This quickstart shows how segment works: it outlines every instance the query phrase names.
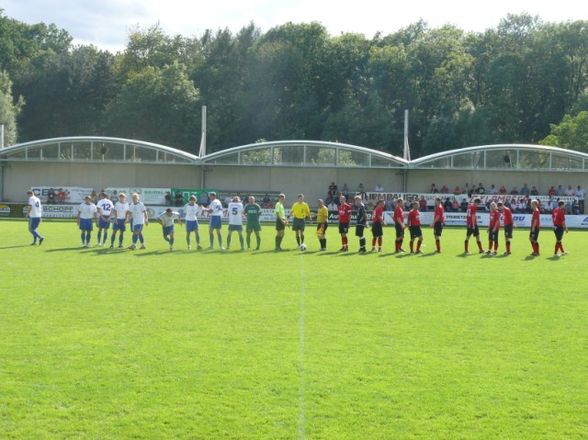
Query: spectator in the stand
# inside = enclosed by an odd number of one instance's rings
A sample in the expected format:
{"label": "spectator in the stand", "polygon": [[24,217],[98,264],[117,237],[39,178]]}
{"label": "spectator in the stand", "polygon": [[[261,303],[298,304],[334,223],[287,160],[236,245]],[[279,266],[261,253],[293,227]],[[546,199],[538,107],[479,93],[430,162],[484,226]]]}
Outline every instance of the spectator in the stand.
{"label": "spectator in the stand", "polygon": [[471,197],[473,193],[473,185],[471,188],[468,183],[466,183],[463,192],[469,196],[467,197]]}
{"label": "spectator in the stand", "polygon": [[585,211],[585,190],[580,187],[582,186],[578,185],[574,195],[577,197],[578,201],[578,209],[582,215]]}
{"label": "spectator in the stand", "polygon": [[385,211],[394,211],[395,207],[395,203],[394,199],[390,198],[388,198],[385,203]]}
{"label": "spectator in the stand", "polygon": [[459,195],[463,193],[462,189],[461,189],[458,184],[454,189],[453,194],[455,195]]}
{"label": "spectator in the stand", "polygon": [[536,186],[532,186],[530,193],[530,195],[539,195],[538,188],[537,190]]}
{"label": "spectator in the stand", "polygon": [[521,189],[520,192],[521,195],[528,196],[530,195],[530,191],[527,185],[527,183],[525,183]]}
{"label": "spectator in the stand", "polygon": [[485,194],[486,192],[485,188],[481,182],[480,182],[477,189],[477,194]]}
{"label": "spectator in the stand", "polygon": [[440,193],[444,194],[448,194],[449,192],[449,190],[447,186],[446,185],[442,185],[444,186],[440,189]]}
{"label": "spectator in the stand", "polygon": [[334,199],[333,198],[327,206],[328,211],[336,211],[338,210],[338,206]]}
{"label": "spectator in the stand", "polygon": [[90,193],[91,201],[92,203],[96,203],[97,199],[97,194],[95,190],[92,190],[91,195]]}
{"label": "spectator in the stand", "polygon": [[443,205],[446,212],[452,212],[452,205],[451,201],[449,197],[447,197]]}
{"label": "spectator in the stand", "polygon": [[[497,189],[496,189],[494,184],[491,184],[490,188],[488,190],[488,194],[490,195],[494,195],[498,193]],[[480,186],[482,186],[481,184]]]}
{"label": "spectator in the stand", "polygon": [[571,208],[571,212],[573,215],[577,215],[581,214],[580,209],[580,207],[577,199],[575,199],[572,201]]}
{"label": "spectator in the stand", "polygon": [[198,204],[205,207],[209,205],[210,201],[208,195],[208,193],[203,191],[198,196]]}
{"label": "spectator in the stand", "polygon": [[427,210],[427,202],[423,195],[422,195],[418,201],[419,207],[419,211],[422,212],[426,212]]}
{"label": "spectator in the stand", "polygon": [[567,189],[565,191],[565,196],[572,197],[575,195],[575,192],[572,186],[573,185],[568,185]]}
{"label": "spectator in the stand", "polygon": [[271,203],[271,201],[270,197],[268,193],[266,193],[263,198],[262,201],[263,206],[264,208],[268,207]]}
{"label": "spectator in the stand", "polygon": [[333,198],[337,195],[338,189],[338,188],[334,181],[329,185],[328,190],[328,195],[331,197],[329,198]]}
{"label": "spectator in the stand", "polygon": [[375,185],[374,191],[377,192],[384,192],[384,188],[382,184],[380,183],[379,183]]}
{"label": "spectator in the stand", "polygon": [[344,197],[345,195],[346,200],[349,200],[349,190],[347,184],[348,183],[344,183],[342,189],[341,188],[341,193]]}
{"label": "spectator in the stand", "polygon": [[518,195],[519,193],[518,189],[516,188],[518,187],[513,187],[513,188],[510,193],[512,195]]}
{"label": "spectator in the stand", "polygon": [[500,195],[503,195],[507,194],[507,188],[503,185],[502,184],[498,191]]}
{"label": "spectator in the stand", "polygon": [[454,212],[458,212],[460,207],[460,204],[458,200],[454,197],[452,198],[451,207],[451,211]]}
{"label": "spectator in the stand", "polygon": [[359,183],[358,187],[357,188],[357,196],[358,194],[361,198],[361,199],[365,201],[367,198],[367,194],[364,186],[363,183]]}
{"label": "spectator in the stand", "polygon": [[462,212],[467,212],[468,204],[468,202],[466,198],[463,198],[460,207]]}
{"label": "spectator in the stand", "polygon": [[557,193],[557,191],[554,186],[551,186],[548,191],[548,196],[551,197],[555,196]]}
{"label": "spectator in the stand", "polygon": [[557,195],[560,196],[564,196],[565,194],[565,190],[561,184],[559,185],[558,186],[557,191]]}
{"label": "spectator in the stand", "polygon": [[168,190],[165,195],[165,202],[166,206],[172,206],[172,199],[171,194]]}
{"label": "spectator in the stand", "polygon": [[432,182],[431,186],[430,193],[437,193],[439,192],[434,182],[433,184]]}
{"label": "spectator in the stand", "polygon": [[52,204],[55,203],[56,196],[55,191],[52,187],[48,191],[47,202],[48,204]]}
{"label": "spectator in the stand", "polygon": [[183,195],[182,193],[178,191],[175,195],[175,206],[180,207],[184,206],[183,199]]}

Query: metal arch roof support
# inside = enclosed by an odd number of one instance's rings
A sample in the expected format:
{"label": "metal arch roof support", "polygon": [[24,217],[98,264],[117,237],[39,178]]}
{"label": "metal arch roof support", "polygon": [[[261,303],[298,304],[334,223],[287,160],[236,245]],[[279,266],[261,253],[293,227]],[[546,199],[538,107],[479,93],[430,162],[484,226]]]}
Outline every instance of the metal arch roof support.
{"label": "metal arch roof support", "polygon": [[[113,137],[93,136],[73,136],[71,137],[60,137],[37,140],[13,145],[0,150],[0,160],[8,160],[2,157],[20,151],[25,151],[39,147],[66,143],[99,142],[118,145],[122,148],[126,146],[134,146],[158,152],[163,152],[173,157],[177,157],[187,163],[200,164],[201,160],[198,156],[172,147],[140,140]],[[126,162],[121,160],[120,162]]]}
{"label": "metal arch roof support", "polygon": [[387,161],[395,165],[399,168],[407,168],[409,162],[403,158],[380,151],[354,145],[342,143],[325,141],[305,140],[289,140],[287,141],[272,141],[248,144],[227,149],[212,153],[207,155],[202,158],[202,162],[208,164],[214,164],[216,160],[237,154],[239,158],[240,153],[271,148],[281,147],[292,148],[315,147],[332,148],[338,150],[342,150],[361,153]]}
{"label": "metal arch roof support", "polygon": [[493,144],[489,145],[475,146],[449,150],[421,157],[413,160],[409,162],[409,168],[419,168],[423,165],[440,159],[449,158],[455,156],[469,153],[493,151],[515,150],[536,152],[553,153],[564,156],[581,160],[588,164],[588,154],[574,150],[566,149],[558,147],[529,144]]}

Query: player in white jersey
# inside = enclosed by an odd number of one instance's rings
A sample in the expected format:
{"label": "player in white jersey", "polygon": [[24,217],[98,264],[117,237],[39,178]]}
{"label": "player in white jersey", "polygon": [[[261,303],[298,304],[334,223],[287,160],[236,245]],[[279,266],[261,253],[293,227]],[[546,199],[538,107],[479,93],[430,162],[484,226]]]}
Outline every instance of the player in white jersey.
{"label": "player in white jersey", "polygon": [[96,205],[92,201],[92,197],[88,195],[84,197],[84,201],[78,208],[77,222],[78,226],[81,231],[82,246],[86,248],[90,247],[91,233],[93,229],[93,225],[94,221],[97,221],[97,209]]}
{"label": "player in white jersey", "polygon": [[115,204],[112,214],[115,218],[115,222],[113,225],[113,230],[111,238],[111,243],[110,248],[113,248],[117,232],[119,232],[119,243],[118,248],[123,248],[123,239],[124,233],[126,230],[125,222],[126,224],[127,213],[129,210],[129,204],[126,200],[126,194],[122,193],[119,193],[118,200]]}
{"label": "player in white jersey", "polygon": [[186,225],[186,240],[188,249],[191,249],[191,233],[194,232],[198,251],[203,248],[200,245],[200,239],[198,227],[198,215],[201,215],[202,209],[196,202],[196,197],[193,195],[191,195],[188,203],[183,207],[184,213],[184,218]]}
{"label": "player in white jersey", "polygon": [[223,211],[222,203],[217,197],[215,192],[210,192],[209,194],[210,202],[209,207],[205,209],[210,215],[210,221],[209,236],[210,244],[209,249],[213,249],[214,237],[214,230],[216,230],[219,243],[220,250],[223,250],[222,243],[222,238],[221,231]]}
{"label": "player in white jersey", "polygon": [[227,249],[231,248],[230,247],[232,233],[235,231],[238,232],[241,248],[242,252],[244,250],[243,225],[243,212],[244,208],[242,202],[238,196],[234,196],[232,200],[228,205],[228,209],[227,209],[229,220],[227,243]]}
{"label": "player in white jersey", "polygon": [[162,227],[163,237],[169,244],[169,250],[173,252],[174,236],[174,226],[175,220],[179,220],[181,225],[180,214],[168,207],[165,211],[158,216],[158,220]]}
{"label": "player in white jersey", "polygon": [[[110,221],[112,212],[114,208],[113,203],[109,200],[107,195],[104,191],[99,194],[99,201],[96,203],[99,216],[98,219],[98,223],[97,246],[103,246],[107,240],[108,230],[110,226]],[[104,232],[102,236],[102,231]]]}
{"label": "player in white jersey", "polygon": [[132,202],[129,207],[129,211],[127,213],[127,222],[132,221],[132,229],[133,233],[132,240],[132,245],[128,248],[135,251],[137,241],[141,242],[141,249],[145,249],[143,233],[142,235],[143,226],[148,226],[148,217],[146,209],[144,205],[140,200],[140,197],[138,193],[133,193],[132,198]]}
{"label": "player in white jersey", "polygon": [[28,226],[29,231],[33,237],[33,241],[30,245],[36,245],[38,239],[38,244],[41,245],[45,238],[38,234],[37,229],[41,222],[42,214],[42,205],[39,198],[35,196],[34,192],[30,189],[27,193],[28,197],[28,205],[30,206],[30,210],[28,214],[29,219]]}

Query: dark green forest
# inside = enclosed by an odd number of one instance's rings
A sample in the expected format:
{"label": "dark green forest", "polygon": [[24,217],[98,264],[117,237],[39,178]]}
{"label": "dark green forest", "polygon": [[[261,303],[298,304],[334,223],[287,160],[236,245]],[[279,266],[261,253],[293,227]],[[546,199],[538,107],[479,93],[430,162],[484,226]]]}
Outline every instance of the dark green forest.
{"label": "dark green forest", "polygon": [[588,21],[549,23],[528,15],[510,15],[483,33],[471,33],[452,26],[431,28],[421,21],[388,35],[378,34],[371,38],[351,33],[333,36],[320,23],[284,24],[263,32],[253,23],[232,34],[229,30],[209,30],[196,37],[166,34],[158,25],[130,33],[125,50],[115,54],[87,45],[73,45],[70,33],[51,24],[27,24],[8,18],[0,9],[0,122],[5,123],[8,144],[55,136],[96,135],[137,138],[196,152],[199,143],[201,105],[208,105],[208,152],[262,140],[307,139],[346,142],[401,155],[404,108],[410,111],[410,141],[413,158],[450,148],[497,143],[545,143],[588,151]]}

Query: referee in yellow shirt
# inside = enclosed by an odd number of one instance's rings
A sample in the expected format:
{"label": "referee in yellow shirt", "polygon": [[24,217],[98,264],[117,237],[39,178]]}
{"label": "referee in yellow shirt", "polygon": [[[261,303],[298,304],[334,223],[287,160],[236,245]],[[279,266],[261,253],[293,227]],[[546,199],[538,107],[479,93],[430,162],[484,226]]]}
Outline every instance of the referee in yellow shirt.
{"label": "referee in yellow shirt", "polygon": [[324,203],[323,199],[318,199],[317,222],[317,235],[319,239],[320,245],[320,251],[326,251],[326,242],[327,244],[326,236],[326,232],[328,225],[328,210]]}
{"label": "referee in yellow shirt", "polygon": [[310,208],[306,202],[304,202],[304,195],[300,193],[297,197],[297,201],[292,205],[290,214],[293,219],[292,228],[296,234],[296,240],[299,248],[304,242],[305,219],[311,220]]}

